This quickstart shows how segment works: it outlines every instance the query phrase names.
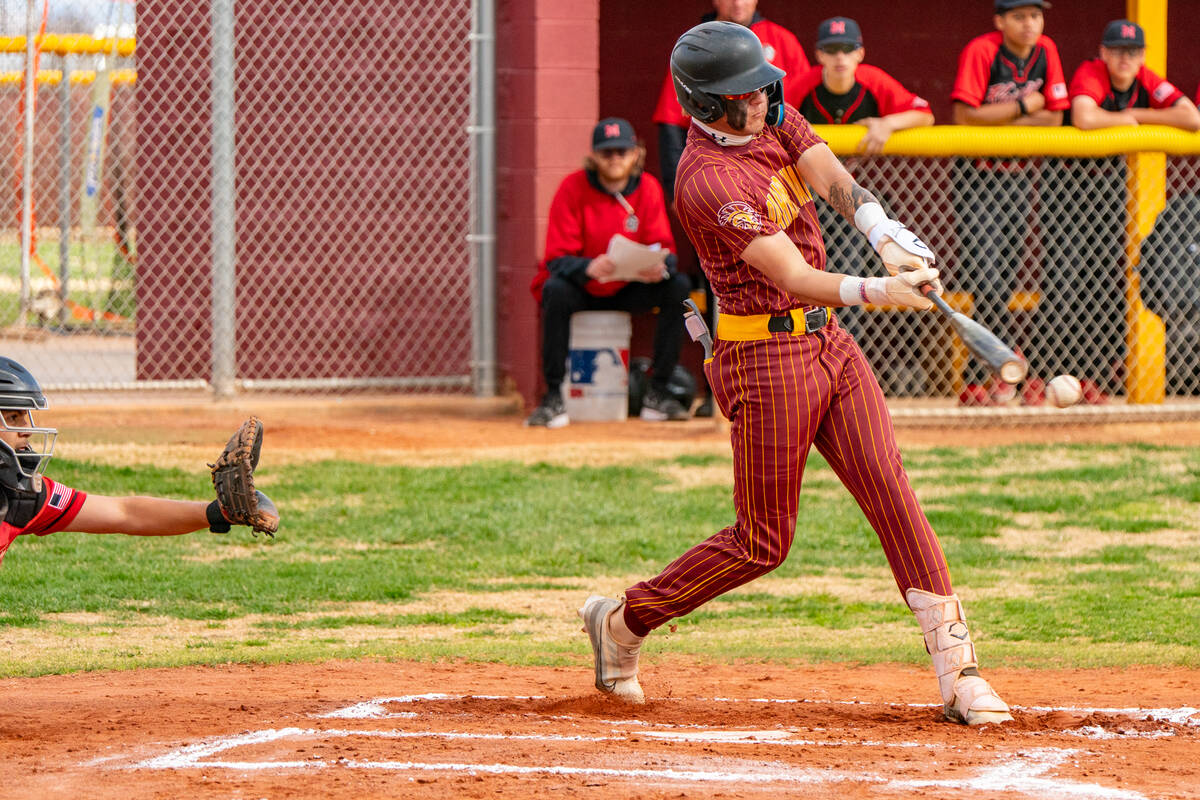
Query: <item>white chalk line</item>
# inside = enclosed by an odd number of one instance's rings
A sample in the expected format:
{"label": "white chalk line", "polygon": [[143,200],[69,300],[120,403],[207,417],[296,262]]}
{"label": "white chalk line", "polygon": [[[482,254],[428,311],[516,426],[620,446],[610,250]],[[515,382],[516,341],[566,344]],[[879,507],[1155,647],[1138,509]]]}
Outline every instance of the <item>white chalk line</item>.
{"label": "white chalk line", "polygon": [[[183,747],[160,756],[134,764],[132,768],[169,770],[194,769],[243,771],[282,770],[323,770],[331,768],[483,774],[543,775],[609,778],[664,783],[797,784],[870,783],[887,792],[927,788],[1008,792],[1042,798],[1087,798],[1097,800],[1148,800],[1142,793],[1044,776],[1081,751],[1071,749],[1043,748],[1015,752],[965,778],[918,780],[898,780],[856,771],[796,768],[792,765],[767,762],[757,769],[719,770],[665,768],[652,770],[554,765],[525,765],[494,763],[374,761],[341,758],[326,760],[316,756],[303,760],[279,761],[240,761],[208,760],[214,755],[241,747],[291,739],[363,737],[388,738],[424,738],[432,735],[426,732],[370,731],[287,728],[237,735]],[[562,736],[508,736],[497,734],[440,734],[431,734],[445,738],[562,741],[594,741],[590,737]],[[610,741],[624,737],[604,737]]]}
{"label": "white chalk line", "polygon": [[[1006,791],[1035,797],[1092,798],[1099,800],[1147,800],[1141,793],[1045,776],[1079,751],[1059,748],[1039,748],[1006,754],[969,777],[939,780],[900,780],[860,772],[798,768],[778,762],[766,762],[761,769],[679,769],[647,770],[584,766],[463,763],[459,762],[375,761],[314,756],[301,760],[265,761],[213,760],[216,755],[247,746],[292,739],[363,737],[398,740],[435,738],[444,740],[596,743],[629,742],[624,735],[510,734],[449,731],[379,731],[290,727],[246,733],[187,745],[130,766],[143,769],[304,770],[322,770],[332,768],[484,774],[534,774],[602,777],[667,782],[696,782],[808,784],[854,781],[877,784],[879,789],[901,791],[924,788]],[[745,743],[768,747],[827,746],[926,748],[948,749],[946,744],[799,739],[795,729],[738,730],[633,720],[616,721],[587,718],[586,722],[637,729],[637,736],[657,741],[722,744]],[[424,702],[483,700],[512,701],[544,700],[545,696],[457,695],[430,693],[371,699],[316,716],[325,719],[380,719],[437,715],[434,711],[389,712],[388,705],[416,705]],[[1196,725],[1197,709],[1187,707],[1174,709],[1038,707],[1029,710],[1043,712],[1102,713],[1171,722],[1178,725]],[[700,702],[800,703],[866,705],[916,705],[835,701],[756,698],[748,700],[688,698]],[[1062,733],[1106,739],[1157,735],[1143,732],[1115,733],[1096,726]],[[542,718],[580,722],[580,716],[555,716]]]}

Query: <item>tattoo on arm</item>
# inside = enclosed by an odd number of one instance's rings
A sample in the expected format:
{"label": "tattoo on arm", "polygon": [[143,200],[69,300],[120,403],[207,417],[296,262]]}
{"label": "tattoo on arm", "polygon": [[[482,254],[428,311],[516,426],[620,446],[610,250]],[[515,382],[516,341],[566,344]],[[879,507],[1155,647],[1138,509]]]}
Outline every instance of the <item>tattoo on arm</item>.
{"label": "tattoo on arm", "polygon": [[832,208],[848,220],[852,222],[857,209],[866,203],[879,203],[874,196],[851,179],[848,186],[844,182],[836,184],[830,187],[828,201]]}

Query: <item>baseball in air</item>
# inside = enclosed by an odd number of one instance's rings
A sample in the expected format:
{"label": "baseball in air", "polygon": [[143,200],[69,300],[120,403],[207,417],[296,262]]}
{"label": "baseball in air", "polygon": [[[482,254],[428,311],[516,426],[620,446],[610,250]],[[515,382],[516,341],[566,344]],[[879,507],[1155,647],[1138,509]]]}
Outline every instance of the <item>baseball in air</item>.
{"label": "baseball in air", "polygon": [[1079,402],[1082,396],[1082,389],[1079,381],[1075,376],[1063,374],[1055,377],[1046,384],[1045,391],[1046,398],[1055,406],[1061,408],[1072,406]]}

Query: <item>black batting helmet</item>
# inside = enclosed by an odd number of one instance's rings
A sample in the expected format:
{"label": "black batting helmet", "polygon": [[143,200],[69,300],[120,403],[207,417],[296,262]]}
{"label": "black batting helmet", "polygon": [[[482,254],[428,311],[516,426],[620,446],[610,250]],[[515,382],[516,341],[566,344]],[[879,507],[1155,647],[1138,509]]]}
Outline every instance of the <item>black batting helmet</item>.
{"label": "black batting helmet", "polygon": [[677,98],[682,108],[693,118],[706,123],[718,120],[726,113],[722,96],[744,94],[761,89],[767,90],[768,101],[767,124],[779,125],[784,115],[782,78],[787,74],[767,61],[760,39],[749,29],[736,23],[724,21],[709,21],[693,27],[678,39],[671,54],[670,67]]}
{"label": "black batting helmet", "polygon": [[52,455],[57,435],[56,429],[34,426],[32,412],[47,409],[48,403],[36,379],[26,368],[10,358],[0,356],[0,412],[17,410],[25,412],[21,424],[13,424],[0,413],[0,425],[4,430],[30,434],[22,448],[15,450],[7,443],[0,441],[0,482],[11,489],[26,488],[26,481],[38,479]]}

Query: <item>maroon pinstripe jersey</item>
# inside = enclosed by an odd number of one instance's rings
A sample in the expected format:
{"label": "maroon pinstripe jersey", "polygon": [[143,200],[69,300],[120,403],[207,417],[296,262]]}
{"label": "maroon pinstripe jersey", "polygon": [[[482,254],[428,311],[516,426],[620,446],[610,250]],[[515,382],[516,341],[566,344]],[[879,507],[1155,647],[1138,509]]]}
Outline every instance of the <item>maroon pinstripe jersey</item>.
{"label": "maroon pinstripe jersey", "polygon": [[795,108],[786,105],[785,118],[779,126],[768,126],[748,144],[723,147],[693,123],[676,174],[676,205],[680,222],[696,249],[703,270],[720,301],[722,312],[737,315],[776,314],[805,305],[741,259],[741,254],[753,239],[785,231],[811,266],[823,271],[827,259],[812,194],[794,164],[807,149],[824,142]]}

